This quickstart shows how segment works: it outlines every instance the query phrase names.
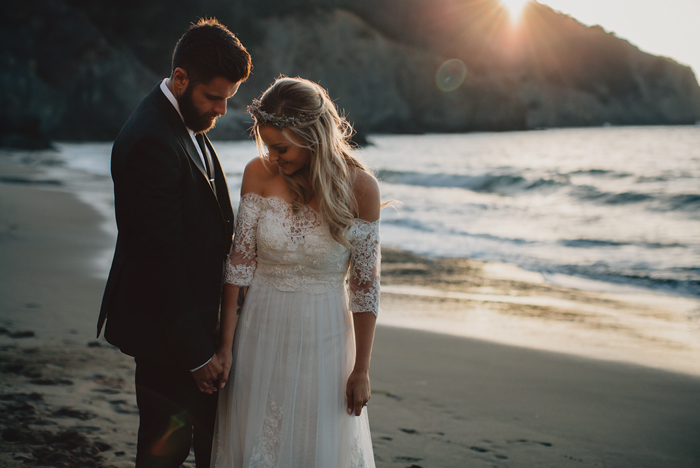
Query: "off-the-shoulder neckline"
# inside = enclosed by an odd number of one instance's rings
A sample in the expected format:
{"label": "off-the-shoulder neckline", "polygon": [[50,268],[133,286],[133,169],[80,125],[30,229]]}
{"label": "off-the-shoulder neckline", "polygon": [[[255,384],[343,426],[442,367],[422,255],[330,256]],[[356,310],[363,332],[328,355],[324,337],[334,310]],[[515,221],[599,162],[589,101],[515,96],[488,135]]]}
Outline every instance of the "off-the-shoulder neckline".
{"label": "off-the-shoulder neckline", "polygon": [[[266,197],[254,192],[249,192],[241,196],[241,203],[245,197],[251,198],[255,197],[261,200],[277,200],[289,207],[291,207],[292,203],[280,197],[276,196],[272,196]],[[370,225],[379,224],[380,219],[373,221],[369,221],[359,218],[354,218],[354,221],[364,223]],[[319,215],[321,214],[310,205],[301,205],[311,211]]]}

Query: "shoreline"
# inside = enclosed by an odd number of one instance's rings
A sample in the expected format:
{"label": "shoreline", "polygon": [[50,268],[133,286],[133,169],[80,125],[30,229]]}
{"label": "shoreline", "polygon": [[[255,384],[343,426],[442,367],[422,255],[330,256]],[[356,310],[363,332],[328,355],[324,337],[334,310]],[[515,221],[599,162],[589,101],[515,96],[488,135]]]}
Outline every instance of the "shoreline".
{"label": "shoreline", "polygon": [[[462,259],[429,259],[386,248],[383,278],[389,291],[382,303],[371,374],[374,394],[368,410],[378,468],[477,466],[521,467],[534,466],[695,467],[700,459],[700,378],[692,375],[496,343],[492,341],[388,326],[392,320],[410,321],[421,312],[435,322],[474,324],[475,310],[483,317],[514,317],[518,320],[491,322],[503,331],[503,322],[518,332],[527,320],[562,322],[564,328],[572,326],[572,319],[555,306],[531,304],[536,297],[562,301],[587,300],[592,308],[611,301],[538,282],[524,272]],[[138,419],[133,388],[133,360],[93,335],[104,284],[91,257],[113,246],[113,239],[100,228],[100,215],[67,187],[43,184],[0,182],[0,315],[0,369],[2,373],[0,467],[26,466],[26,462],[43,466],[133,466]],[[36,176],[31,169],[0,163],[0,176],[11,174],[29,179]],[[599,326],[593,316],[585,322],[573,322],[573,326]],[[415,294],[417,285],[431,292],[421,299]],[[433,294],[435,290],[460,296],[453,298]]]}
{"label": "shoreline", "polygon": [[[545,275],[510,264],[461,258],[445,258],[426,256],[383,245],[382,307],[385,312],[380,317],[380,324],[482,339],[500,343],[612,361],[625,362],[700,376],[700,298],[629,285],[619,285],[559,275]],[[17,153],[6,153],[0,160],[8,173],[0,171],[0,182],[70,192],[99,213],[101,230],[109,237],[105,248],[91,256],[94,276],[106,280],[112,258],[116,230],[110,181],[107,177],[63,167],[59,162],[28,154],[18,159]]]}
{"label": "shoreline", "polygon": [[514,265],[453,258],[432,258],[383,246],[382,279],[382,313],[378,319],[380,324],[484,340],[500,344],[636,365],[700,376],[700,300],[633,289],[607,293],[569,288],[549,283],[541,274],[521,269]]}

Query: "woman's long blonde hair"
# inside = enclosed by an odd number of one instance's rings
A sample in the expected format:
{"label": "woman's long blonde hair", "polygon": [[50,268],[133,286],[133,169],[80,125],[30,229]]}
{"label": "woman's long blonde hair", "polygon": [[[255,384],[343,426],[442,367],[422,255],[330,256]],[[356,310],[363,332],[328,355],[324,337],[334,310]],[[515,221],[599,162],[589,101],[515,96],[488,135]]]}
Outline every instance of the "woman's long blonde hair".
{"label": "woman's long blonde hair", "polygon": [[315,195],[320,213],[328,225],[333,239],[350,248],[344,234],[348,227],[352,225],[357,214],[357,204],[353,190],[353,169],[371,173],[365,165],[352,155],[352,148],[349,140],[353,131],[351,125],[341,116],[325,89],[311,81],[300,78],[279,77],[248,110],[255,119],[253,130],[261,158],[266,156],[259,130],[261,126],[273,126],[284,132],[293,144],[297,144],[288,135],[294,135],[310,153],[308,171],[301,170],[289,176],[282,174],[292,193],[292,206],[296,212],[304,205],[308,205]]}

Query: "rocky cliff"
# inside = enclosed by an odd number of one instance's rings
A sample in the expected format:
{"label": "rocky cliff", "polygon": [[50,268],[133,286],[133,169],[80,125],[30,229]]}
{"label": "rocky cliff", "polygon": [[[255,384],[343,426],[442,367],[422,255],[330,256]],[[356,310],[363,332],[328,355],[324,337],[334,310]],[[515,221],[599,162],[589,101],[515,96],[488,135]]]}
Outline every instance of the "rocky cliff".
{"label": "rocky cliff", "polygon": [[110,44],[85,14],[57,0],[37,0],[33,1],[5,0],[2,7],[2,21],[0,29],[0,59],[2,66],[0,74],[0,143],[4,146],[43,146],[49,139],[72,140],[100,140],[114,138],[125,119],[155,82],[155,75],[127,50],[120,50]]}
{"label": "rocky cliff", "polygon": [[[253,56],[254,73],[231,101],[232,110],[211,133],[214,138],[242,138],[250,121],[241,110],[278,75],[301,76],[320,82],[361,132],[447,132],[593,125],[690,124],[700,120],[700,87],[691,70],[667,58],[649,55],[599,27],[586,27],[575,20],[534,2],[525,10],[521,23],[514,25],[496,0],[300,0],[296,1],[180,0],[139,2],[135,0],[37,0],[30,2],[5,0],[1,25],[0,115],[1,144],[35,143],[52,139],[113,139],[134,105],[168,73],[171,48],[189,22],[206,15],[216,16],[238,34]],[[459,71],[435,78],[442,64],[452,59]],[[438,81],[453,80],[448,86]]]}

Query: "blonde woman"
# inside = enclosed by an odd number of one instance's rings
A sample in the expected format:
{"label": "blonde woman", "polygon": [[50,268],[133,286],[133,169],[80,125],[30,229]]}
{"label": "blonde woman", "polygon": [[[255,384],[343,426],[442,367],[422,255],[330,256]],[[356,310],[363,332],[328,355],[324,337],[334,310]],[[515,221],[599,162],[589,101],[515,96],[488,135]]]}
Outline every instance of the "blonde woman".
{"label": "blonde woman", "polygon": [[[217,356],[228,370],[222,376],[212,466],[244,468],[263,467],[316,468],[375,467],[365,404],[370,398],[369,366],[379,301],[379,233],[380,196],[377,180],[353,155],[348,143],[351,127],[339,114],[323,87],[307,80],[283,77],[279,79],[247,109],[255,121],[253,132],[261,155],[245,167],[234,242],[227,270],[221,321],[222,340]],[[240,287],[249,287],[242,311],[237,315],[236,300]]]}

